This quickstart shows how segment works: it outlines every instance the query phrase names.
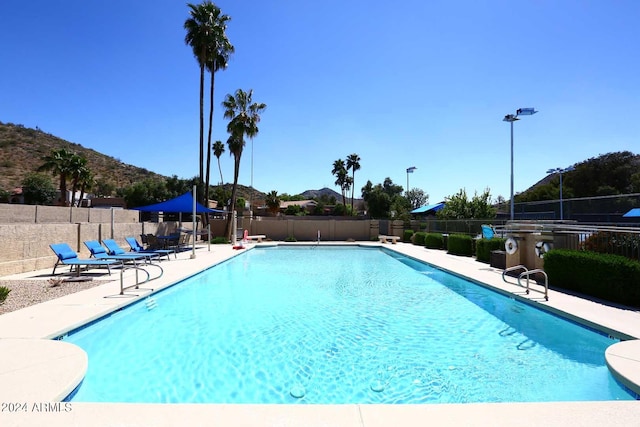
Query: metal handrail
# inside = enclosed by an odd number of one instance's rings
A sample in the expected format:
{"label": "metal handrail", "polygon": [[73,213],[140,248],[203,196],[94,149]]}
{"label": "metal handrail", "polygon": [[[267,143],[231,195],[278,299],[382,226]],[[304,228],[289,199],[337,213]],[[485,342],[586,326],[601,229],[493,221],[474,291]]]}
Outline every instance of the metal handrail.
{"label": "metal handrail", "polygon": [[525,270],[525,272],[529,272],[528,268],[523,265],[516,265],[503,270],[502,274],[502,278],[504,282],[509,283],[506,279],[505,276],[506,273],[510,271],[520,270],[521,269]]}
{"label": "metal handrail", "polygon": [[[163,273],[163,269],[160,265],[152,263],[143,264],[145,267],[150,266],[157,266],[160,270],[160,274],[156,277],[151,278],[150,273],[146,269],[141,266],[136,265],[123,267],[120,273],[120,295],[124,295],[124,290],[134,287],[138,290],[139,285],[162,277]],[[124,272],[132,269],[136,270],[136,283],[132,285],[124,287]],[[145,272],[147,276],[143,282],[139,282],[138,277],[138,271],[141,270]]]}
{"label": "metal handrail", "polygon": [[[545,291],[544,289],[545,300],[547,301],[549,300],[548,293],[548,277],[546,273],[543,269],[536,269],[532,270],[526,271],[519,275],[518,280],[518,285],[522,286],[520,281],[522,277],[526,277],[527,281],[526,289],[526,293],[529,294],[530,289],[529,284],[529,277],[531,274],[542,273],[545,278],[545,285],[544,283]],[[533,289],[538,292],[543,292]]]}

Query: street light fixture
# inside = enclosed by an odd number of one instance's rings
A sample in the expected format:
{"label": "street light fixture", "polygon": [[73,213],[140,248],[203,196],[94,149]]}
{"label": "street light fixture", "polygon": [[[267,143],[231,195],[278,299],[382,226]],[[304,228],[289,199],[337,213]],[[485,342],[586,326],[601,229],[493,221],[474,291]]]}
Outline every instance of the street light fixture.
{"label": "street light fixture", "polygon": [[413,166],[406,169],[407,177],[407,185],[406,194],[408,194],[409,188],[409,174],[414,172],[417,168],[418,167]]}
{"label": "street light fixture", "polygon": [[538,112],[533,108],[519,108],[516,112],[516,114],[509,114],[504,117],[503,121],[510,122],[511,133],[511,158],[510,193],[510,219],[513,220],[514,218],[514,166],[513,145],[513,123],[518,120],[519,120],[518,116],[527,115],[532,115]]}
{"label": "street light fixture", "polygon": [[565,168],[554,168],[547,170],[546,174],[557,173],[558,173],[560,178],[560,190],[559,194],[560,198],[560,219],[562,222],[563,218],[563,187],[562,174],[576,169],[572,166],[569,167]]}

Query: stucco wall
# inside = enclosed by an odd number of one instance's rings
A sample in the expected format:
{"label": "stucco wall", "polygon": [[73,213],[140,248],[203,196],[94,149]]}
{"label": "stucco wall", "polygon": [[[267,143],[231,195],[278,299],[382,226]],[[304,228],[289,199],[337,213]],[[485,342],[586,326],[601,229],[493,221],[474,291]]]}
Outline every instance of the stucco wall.
{"label": "stucco wall", "polygon": [[[138,222],[139,215],[137,211],[113,209],[78,208],[0,204],[0,276],[42,269],[53,268],[56,258],[48,245],[55,243],[67,243],[82,257],[90,257],[83,243],[87,240],[101,240],[105,238],[113,238],[124,248],[129,248],[124,238],[128,236],[139,238],[140,234],[168,234],[176,229],[178,224],[174,222]],[[369,240],[378,236],[378,220],[354,220],[338,218],[309,217],[295,218],[260,218],[240,218],[238,228],[242,230],[247,229],[250,235],[266,235],[268,239],[279,241],[292,237],[299,241],[317,241],[319,230],[321,241]],[[224,235],[225,221],[218,219],[211,222],[212,237]],[[401,228],[393,230],[396,235],[401,235]],[[191,228],[191,224],[184,223],[184,227]]]}

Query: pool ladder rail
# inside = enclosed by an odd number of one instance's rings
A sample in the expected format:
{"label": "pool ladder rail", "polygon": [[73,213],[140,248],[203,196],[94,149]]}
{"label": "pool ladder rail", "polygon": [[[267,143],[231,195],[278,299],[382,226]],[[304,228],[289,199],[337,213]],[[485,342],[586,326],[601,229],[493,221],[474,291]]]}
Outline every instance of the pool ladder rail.
{"label": "pool ladder rail", "polygon": [[526,294],[530,294],[529,276],[540,273],[544,276],[545,281],[544,284],[544,291],[540,291],[535,289],[532,289],[537,292],[544,293],[545,300],[549,302],[548,289],[548,277],[546,273],[543,269],[536,269],[530,270],[523,265],[516,265],[503,270],[502,274],[502,278],[504,282],[509,283],[505,277],[506,273],[511,271],[524,270],[523,272],[519,274],[517,279],[519,286],[524,287],[521,282],[522,277],[526,278]]}
{"label": "pool ladder rail", "polygon": [[[121,270],[120,275],[120,295],[124,295],[124,290],[131,288],[139,289],[140,285],[159,278],[162,277],[164,271],[160,265],[153,263],[147,263],[143,265],[124,266]],[[124,286],[124,273],[129,270],[135,270],[135,284],[127,286]],[[145,268],[149,266],[154,266],[160,268],[160,274],[157,276],[152,278],[150,274]],[[146,279],[140,283],[139,278],[139,271],[143,271],[146,275]]]}

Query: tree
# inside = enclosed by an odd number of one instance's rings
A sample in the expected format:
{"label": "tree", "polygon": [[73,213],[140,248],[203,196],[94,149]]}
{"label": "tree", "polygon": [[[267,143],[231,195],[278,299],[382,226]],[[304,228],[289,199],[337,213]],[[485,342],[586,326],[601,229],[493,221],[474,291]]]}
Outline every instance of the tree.
{"label": "tree", "polygon": [[63,148],[51,150],[51,153],[43,158],[44,162],[37,170],[38,172],[45,171],[50,171],[53,176],[59,176],[59,187],[60,195],[58,201],[58,205],[63,206],[67,205],[66,197],[67,193],[67,179],[71,178],[72,170],[72,166],[73,158],[75,154]]}
{"label": "tree", "polygon": [[276,190],[274,190],[270,192],[265,196],[265,203],[267,207],[269,212],[275,215],[279,212],[281,202]]}
{"label": "tree", "polygon": [[94,191],[94,195],[97,197],[108,197],[112,196],[116,189],[114,184],[103,179],[97,179],[93,187]]}
{"label": "tree", "polygon": [[347,157],[346,167],[352,171],[351,184],[352,184],[351,203],[351,211],[354,212],[354,202],[355,180],[355,172],[361,168],[360,162],[361,158],[357,154],[353,153],[348,156]]}
{"label": "tree", "polygon": [[[212,148],[211,142],[212,124],[213,126],[215,74],[217,71],[226,69],[230,55],[234,52],[234,47],[229,41],[226,35],[226,23],[230,21],[230,17],[226,15],[221,15],[220,9],[216,8],[216,12],[214,18],[215,25],[212,40],[208,47],[207,63],[206,67],[210,73],[210,101],[209,124],[207,143],[206,178],[206,193],[205,198],[208,202],[209,197],[210,175],[210,159]],[[224,148],[221,141],[215,141],[218,143]],[[219,160],[220,156],[217,156],[219,169],[220,167]]]}
{"label": "tree", "polygon": [[220,160],[221,155],[225,152],[225,148],[223,143],[219,140],[217,140],[213,145],[213,151],[214,155],[217,159],[219,169],[220,177],[220,185],[224,185],[223,177],[221,169]]}
{"label": "tree", "polygon": [[489,189],[485,189],[483,193],[478,196],[476,192],[471,200],[468,199],[465,188],[462,188],[457,194],[445,198],[445,203],[444,208],[437,212],[438,217],[444,219],[494,219],[496,214],[496,209],[491,206],[490,193]]}
{"label": "tree", "polygon": [[74,153],[70,159],[69,170],[72,181],[72,185],[71,206],[76,206],[76,195],[80,182],[81,176],[87,177],[91,172],[87,166],[87,160],[85,157],[78,155]]}
{"label": "tree", "polygon": [[340,187],[343,201],[343,205],[346,206],[346,192],[350,188],[351,184],[351,179],[348,175],[348,172],[346,168],[345,163],[342,159],[337,159],[333,164],[332,174],[336,176],[335,186],[336,185]]}
{"label": "tree", "polygon": [[119,190],[120,195],[124,198],[128,208],[132,208],[142,206],[158,203],[163,201],[169,199],[165,183],[163,180],[145,179],[145,180],[137,182],[130,186]]}
{"label": "tree", "polygon": [[3,189],[0,189],[0,203],[8,203],[10,198],[10,193],[7,191]]}
{"label": "tree", "polygon": [[78,183],[80,187],[80,195],[78,203],[79,207],[81,203],[87,190],[91,190],[95,184],[95,180],[93,172],[87,168],[83,168],[78,174]]}
{"label": "tree", "polygon": [[197,184],[199,178],[194,177],[190,180],[180,179],[175,174],[165,180],[165,185],[167,193],[167,199],[175,198],[187,192],[192,190],[194,183]]}
{"label": "tree", "polygon": [[56,189],[49,177],[41,174],[29,174],[22,182],[22,188],[25,204],[32,205],[50,205],[55,198],[56,193]]}
{"label": "tree", "polygon": [[200,89],[199,100],[200,104],[199,173],[199,180],[204,183],[205,181],[203,174],[204,152],[204,81],[205,69],[209,70],[211,74],[209,129],[207,157],[207,175],[206,184],[207,188],[202,198],[208,198],[208,173],[210,160],[211,142],[210,144],[213,115],[214,76],[216,71],[226,68],[229,55],[235,51],[226,36],[226,23],[230,20],[229,16],[222,14],[219,8],[212,1],[207,0],[200,5],[188,4],[189,12],[189,18],[184,22],[184,27],[187,32],[184,43],[191,46],[200,68]]}
{"label": "tree", "polygon": [[[223,106],[225,110],[224,117],[230,120],[227,127],[227,130],[230,136],[227,142],[230,154],[234,156],[234,180],[232,190],[231,205],[231,213],[235,208],[235,203],[237,191],[237,185],[239,174],[240,161],[245,143],[244,137],[246,136],[252,139],[257,135],[259,131],[258,124],[261,118],[260,115],[266,108],[266,104],[253,102],[252,98],[253,90],[246,92],[239,88],[234,95],[228,94],[223,102]],[[229,217],[227,223],[225,234],[229,240],[231,237],[231,225],[232,217]]]}
{"label": "tree", "polygon": [[369,180],[362,189],[362,196],[367,206],[370,217],[375,218],[387,218],[392,217],[391,210],[395,211],[395,216],[401,215],[407,212],[408,203],[406,198],[402,195],[403,187],[398,185],[393,184],[392,180],[387,177],[382,184],[373,185]]}
{"label": "tree", "polygon": [[406,197],[409,203],[411,209],[415,209],[424,205],[428,203],[429,195],[425,194],[423,190],[416,188],[413,189],[406,192]]}
{"label": "tree", "polygon": [[214,196],[217,201],[217,208],[222,209],[227,205],[227,201],[229,201],[231,197],[231,192],[227,190],[222,186],[219,186],[214,189]]}

